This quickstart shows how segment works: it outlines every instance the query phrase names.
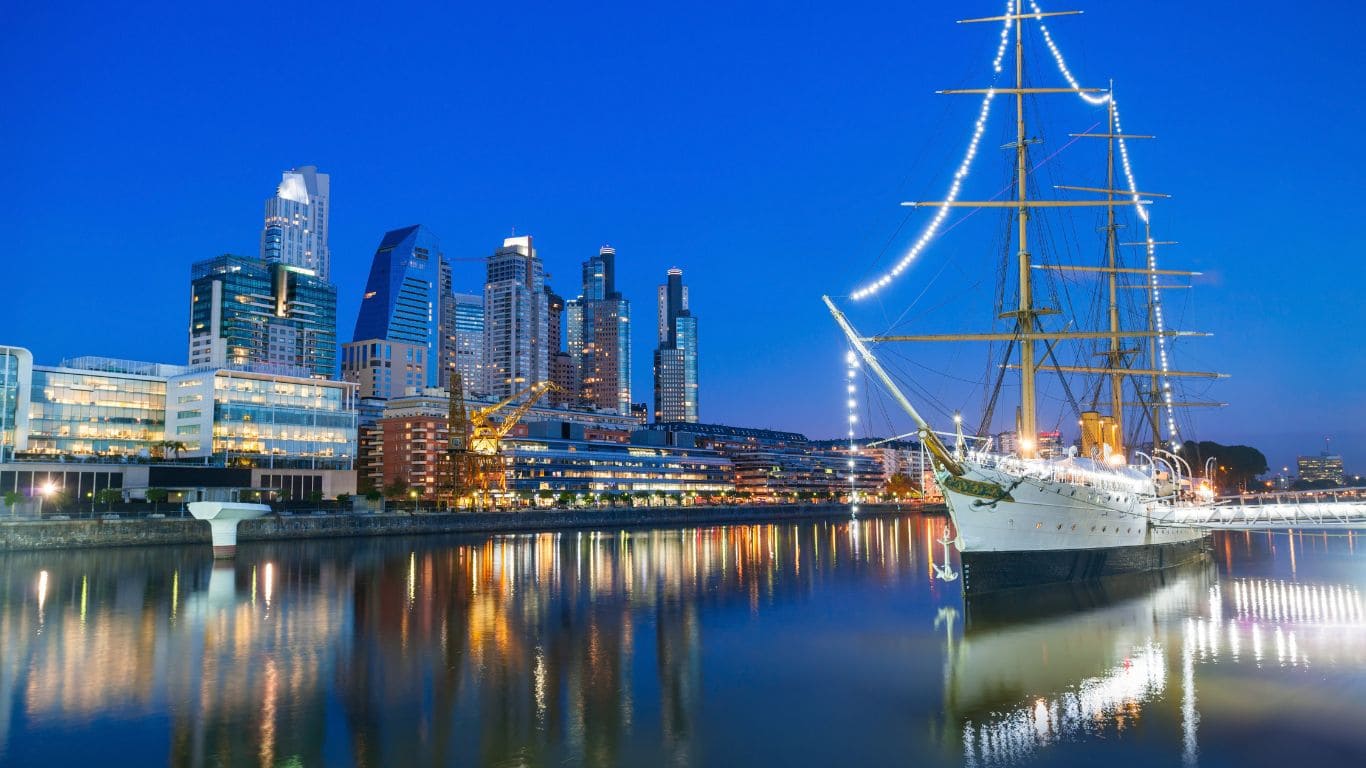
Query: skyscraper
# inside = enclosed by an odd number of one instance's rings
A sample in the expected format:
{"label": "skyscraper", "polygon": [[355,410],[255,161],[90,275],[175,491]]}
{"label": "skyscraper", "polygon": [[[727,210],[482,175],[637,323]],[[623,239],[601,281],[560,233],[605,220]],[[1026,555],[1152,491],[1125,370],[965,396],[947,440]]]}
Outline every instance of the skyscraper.
{"label": "skyscraper", "polygon": [[563,406],[577,403],[578,397],[577,371],[570,354],[564,347],[565,313],[566,304],[563,298],[555,293],[547,285],[546,290],[549,317],[547,338],[549,378],[564,391],[551,391],[546,397],[552,405]]}
{"label": "skyscraper", "polygon": [[[469,294],[454,294],[456,343],[455,368],[462,376],[466,395],[483,394],[484,380],[484,296]],[[448,380],[442,386],[448,386]]]}
{"label": "skyscraper", "polygon": [[386,233],[375,253],[351,342],[343,347],[343,377],[362,385],[359,396],[388,398],[403,394],[408,387],[446,385],[444,372],[456,367],[455,302],[451,291],[450,265],[445,262],[437,237],[422,225],[415,225]]}
{"label": "skyscraper", "polygon": [[336,287],[304,268],[235,255],[224,255],[191,265],[192,296],[189,335],[189,364],[238,365],[267,363],[292,368],[314,378],[332,378],[336,372]]}
{"label": "skyscraper", "polygon": [[503,246],[490,257],[487,263],[484,303],[484,391],[496,397],[507,397],[536,382],[547,379],[549,374],[548,319],[549,312],[543,265],[537,255],[530,235],[505,238]]}
{"label": "skyscraper", "polygon": [[324,281],[330,281],[330,253],[328,245],[330,175],[317,172],[316,166],[304,166],[284,173],[275,195],[266,201],[264,223],[261,240],[261,258],[267,262],[284,264],[311,271]]}
{"label": "skyscraper", "polygon": [[615,288],[615,249],[603,245],[598,255],[585,261],[582,268],[583,294],[577,299],[579,306],[573,314],[581,316],[581,330],[577,338],[571,340],[571,358],[575,343],[582,345],[578,353],[578,374],[581,397],[584,402],[603,410],[629,415],[631,406],[629,302]]}
{"label": "skyscraper", "polygon": [[688,288],[682,283],[682,269],[674,268],[668,270],[666,283],[658,288],[658,328],[659,344],[654,354],[655,422],[698,422],[698,399],[697,322],[688,309]]}

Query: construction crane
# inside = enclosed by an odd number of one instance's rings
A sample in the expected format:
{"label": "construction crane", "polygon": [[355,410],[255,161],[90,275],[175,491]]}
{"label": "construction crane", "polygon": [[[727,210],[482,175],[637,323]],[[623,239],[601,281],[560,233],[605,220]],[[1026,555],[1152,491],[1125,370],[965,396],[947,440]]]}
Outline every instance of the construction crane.
{"label": "construction crane", "polygon": [[[447,454],[443,462],[441,485],[443,499],[452,506],[459,506],[467,499],[476,508],[491,506],[495,495],[506,492],[506,471],[501,452],[502,441],[542,396],[551,391],[564,392],[563,388],[550,381],[538,382],[494,404],[467,411],[462,378],[458,372],[451,372],[449,395],[449,440]],[[495,423],[494,417],[523,397],[523,402]]]}

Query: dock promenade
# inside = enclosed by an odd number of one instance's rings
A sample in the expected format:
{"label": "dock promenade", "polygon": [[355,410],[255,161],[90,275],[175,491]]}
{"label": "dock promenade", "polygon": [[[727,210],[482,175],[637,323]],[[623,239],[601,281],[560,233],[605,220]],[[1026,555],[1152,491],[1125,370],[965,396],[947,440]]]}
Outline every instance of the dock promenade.
{"label": "dock promenade", "polygon": [[[514,533],[569,529],[708,525],[849,517],[849,505],[835,504],[752,505],[574,509],[487,512],[383,513],[300,513],[273,515],[240,523],[238,537],[240,542],[347,537],[422,535],[461,533]],[[0,552],[81,548],[200,544],[210,544],[210,528],[205,522],[188,518],[123,518],[78,520],[25,520],[0,522]],[[942,510],[935,505],[860,505],[859,517],[899,514],[913,509]]]}

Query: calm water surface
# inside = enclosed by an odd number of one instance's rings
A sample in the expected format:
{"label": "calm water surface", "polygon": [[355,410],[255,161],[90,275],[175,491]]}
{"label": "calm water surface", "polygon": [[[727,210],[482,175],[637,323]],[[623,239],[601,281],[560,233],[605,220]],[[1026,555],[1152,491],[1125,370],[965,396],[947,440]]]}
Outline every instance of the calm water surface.
{"label": "calm water surface", "polygon": [[1126,765],[1362,764],[1366,757],[1366,543],[1357,536],[1234,534],[1218,538],[1210,561],[1162,574],[1078,589],[1031,591],[1002,600],[964,603],[958,585],[933,578],[943,519],[910,515],[862,520],[646,531],[573,532],[499,537],[387,539],[243,546],[234,565],[214,565],[207,547],[0,555],[0,765],[402,766],[407,765],[1005,765],[1103,763]]}

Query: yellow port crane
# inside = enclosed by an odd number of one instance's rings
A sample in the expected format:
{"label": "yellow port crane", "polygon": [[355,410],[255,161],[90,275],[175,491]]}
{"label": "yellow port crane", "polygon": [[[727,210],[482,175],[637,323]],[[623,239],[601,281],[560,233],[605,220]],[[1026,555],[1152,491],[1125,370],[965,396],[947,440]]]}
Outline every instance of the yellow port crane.
{"label": "yellow port crane", "polygon": [[[536,383],[492,405],[472,410],[468,412],[469,432],[468,451],[482,455],[496,455],[500,452],[502,439],[513,429],[542,396],[550,392],[564,392],[563,388],[549,380]],[[490,418],[523,397],[527,399],[495,424]]]}
{"label": "yellow port crane", "polygon": [[[453,372],[451,376],[449,416],[449,442],[441,484],[445,501],[452,506],[462,506],[466,500],[475,508],[491,506],[495,495],[506,492],[506,469],[501,454],[502,441],[541,397],[550,392],[564,392],[563,388],[550,381],[537,382],[495,404],[467,410],[461,374]],[[493,418],[516,401],[526,399],[495,423]]]}

